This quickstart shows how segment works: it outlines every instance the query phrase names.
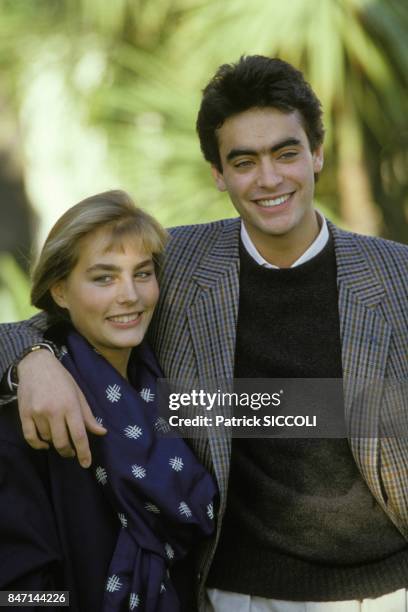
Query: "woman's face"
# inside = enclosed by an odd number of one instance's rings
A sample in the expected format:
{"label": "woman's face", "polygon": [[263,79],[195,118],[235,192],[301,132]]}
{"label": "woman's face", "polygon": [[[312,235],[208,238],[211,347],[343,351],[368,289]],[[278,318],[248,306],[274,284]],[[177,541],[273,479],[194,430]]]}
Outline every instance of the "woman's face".
{"label": "woman's face", "polygon": [[152,255],[144,250],[138,239],[130,235],[117,245],[109,248],[110,234],[102,228],[82,238],[79,247],[79,260],[67,278],[59,282],[51,288],[52,296],[58,305],[68,310],[74,327],[113,365],[125,376],[131,348],[141,343],[146,332],[158,299],[159,291]]}

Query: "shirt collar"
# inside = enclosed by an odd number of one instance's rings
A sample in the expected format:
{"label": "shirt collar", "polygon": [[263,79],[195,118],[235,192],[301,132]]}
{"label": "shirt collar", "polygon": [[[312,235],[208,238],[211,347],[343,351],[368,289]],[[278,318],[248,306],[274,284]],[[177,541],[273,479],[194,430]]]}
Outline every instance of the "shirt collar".
{"label": "shirt collar", "polygon": [[[290,266],[291,268],[296,267],[310,260],[323,250],[327,243],[329,238],[329,231],[325,217],[318,211],[316,211],[321,224],[320,230],[318,235],[313,242],[303,254]],[[259,264],[267,268],[279,269],[278,267],[266,261],[258,251],[252,241],[246,229],[245,224],[241,221],[241,239],[244,246],[249,255]]]}

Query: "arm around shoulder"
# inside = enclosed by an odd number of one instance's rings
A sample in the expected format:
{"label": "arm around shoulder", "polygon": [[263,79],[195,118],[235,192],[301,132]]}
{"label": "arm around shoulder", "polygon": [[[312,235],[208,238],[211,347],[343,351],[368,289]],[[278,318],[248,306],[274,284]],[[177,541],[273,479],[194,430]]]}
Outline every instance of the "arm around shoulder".
{"label": "arm around shoulder", "polygon": [[30,346],[36,343],[44,340],[44,334],[48,326],[48,321],[46,313],[40,313],[27,320],[15,323],[0,324],[0,379],[4,376],[9,366]]}

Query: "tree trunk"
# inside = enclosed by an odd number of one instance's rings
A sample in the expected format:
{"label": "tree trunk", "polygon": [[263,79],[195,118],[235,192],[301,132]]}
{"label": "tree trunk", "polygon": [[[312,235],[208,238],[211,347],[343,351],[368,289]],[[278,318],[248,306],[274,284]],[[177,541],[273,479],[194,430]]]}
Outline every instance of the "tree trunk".
{"label": "tree trunk", "polygon": [[381,216],[377,207],[373,200],[371,187],[362,149],[361,134],[358,126],[350,113],[345,113],[337,119],[338,128],[337,132],[338,136],[337,144],[338,150],[338,170],[337,174],[340,203],[340,215],[349,229],[359,233],[371,235],[378,235],[381,224]]}
{"label": "tree trunk", "polygon": [[25,190],[22,158],[20,146],[19,131],[15,114],[5,98],[0,95],[0,252],[11,253],[23,270],[28,271],[33,235],[34,214],[27,197]]}

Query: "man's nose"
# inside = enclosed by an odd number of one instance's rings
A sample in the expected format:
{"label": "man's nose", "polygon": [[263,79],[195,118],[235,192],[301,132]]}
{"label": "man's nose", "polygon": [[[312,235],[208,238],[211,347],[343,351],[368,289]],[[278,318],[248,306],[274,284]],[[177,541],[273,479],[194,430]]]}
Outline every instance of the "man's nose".
{"label": "man's nose", "polygon": [[278,166],[273,161],[269,159],[264,159],[260,164],[258,170],[258,175],[257,180],[259,187],[266,188],[275,188],[282,182],[283,178]]}

